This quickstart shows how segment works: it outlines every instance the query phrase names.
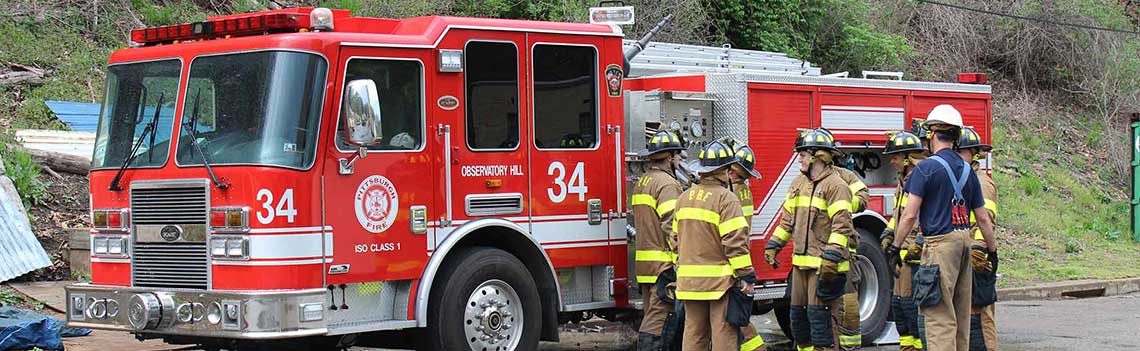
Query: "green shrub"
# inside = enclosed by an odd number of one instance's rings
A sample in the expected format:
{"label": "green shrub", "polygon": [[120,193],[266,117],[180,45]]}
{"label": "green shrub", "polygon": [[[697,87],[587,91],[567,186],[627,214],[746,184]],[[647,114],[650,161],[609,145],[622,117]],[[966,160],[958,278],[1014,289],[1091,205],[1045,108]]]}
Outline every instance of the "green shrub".
{"label": "green shrub", "polygon": [[1027,195],[1031,196],[1036,195],[1041,192],[1044,188],[1043,182],[1035,177],[1031,175],[1024,175],[1017,180],[1018,187],[1022,189]]}
{"label": "green shrub", "polygon": [[12,181],[26,207],[34,204],[38,204],[45,191],[45,185],[40,182],[40,167],[28,153],[17,150],[12,150],[3,154],[3,160],[6,170],[6,174]]}

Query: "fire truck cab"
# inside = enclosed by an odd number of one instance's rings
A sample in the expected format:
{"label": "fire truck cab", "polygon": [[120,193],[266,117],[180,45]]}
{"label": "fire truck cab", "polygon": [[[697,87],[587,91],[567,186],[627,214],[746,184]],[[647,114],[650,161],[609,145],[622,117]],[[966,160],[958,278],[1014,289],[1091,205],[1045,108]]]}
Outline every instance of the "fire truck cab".
{"label": "fire truck cab", "polygon": [[[621,28],[611,25],[432,16],[402,19],[358,18],[343,10],[296,8],[207,18],[201,22],[133,30],[132,46],[111,55],[90,178],[92,217],[92,281],[67,287],[69,326],[129,331],[143,338],[226,347],[304,338],[346,347],[372,331],[422,330],[415,347],[440,350],[532,350],[540,340],[558,340],[558,324],[592,315],[615,319],[636,314],[637,290],[629,275],[632,247],[627,228],[627,185],[637,174],[630,155],[648,130],[678,123],[697,146],[711,137],[732,136],[752,144],[765,178],[752,186],[758,215],[753,219],[753,249],[759,252],[776,219],[779,199],[794,175],[792,144],[796,127],[843,125],[833,130],[847,148],[867,153],[883,146],[885,129],[898,129],[929,110],[929,103],[959,99],[973,107],[963,112],[988,141],[989,86],[927,83],[851,83],[839,78],[768,76],[654,71],[628,81]],[[889,214],[891,172],[874,171],[873,200],[860,230],[877,236]],[[775,271],[755,256],[765,287],[757,299],[764,306],[779,308],[790,263]],[[670,109],[652,103],[670,99],[708,105]],[[884,304],[864,313],[886,315]],[[632,70],[662,65],[633,62]]]}

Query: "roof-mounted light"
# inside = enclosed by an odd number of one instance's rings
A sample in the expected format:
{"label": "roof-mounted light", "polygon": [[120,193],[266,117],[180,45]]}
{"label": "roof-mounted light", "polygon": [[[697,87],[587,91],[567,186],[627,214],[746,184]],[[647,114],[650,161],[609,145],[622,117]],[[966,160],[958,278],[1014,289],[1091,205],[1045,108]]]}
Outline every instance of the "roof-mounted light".
{"label": "roof-mounted light", "polygon": [[[203,39],[217,37],[246,35],[286,31],[296,31],[309,28],[310,16],[296,13],[269,13],[184,24],[180,24],[133,30],[130,37],[133,42],[141,44]],[[331,30],[331,12],[329,12],[329,25]]]}
{"label": "roof-mounted light", "polygon": [[589,9],[590,24],[628,25],[635,23],[634,6],[616,6],[614,7],[593,7]]}
{"label": "roof-mounted light", "polygon": [[333,14],[331,10],[327,8],[315,8],[310,13],[310,26],[313,31],[331,31],[334,29],[333,18]]}

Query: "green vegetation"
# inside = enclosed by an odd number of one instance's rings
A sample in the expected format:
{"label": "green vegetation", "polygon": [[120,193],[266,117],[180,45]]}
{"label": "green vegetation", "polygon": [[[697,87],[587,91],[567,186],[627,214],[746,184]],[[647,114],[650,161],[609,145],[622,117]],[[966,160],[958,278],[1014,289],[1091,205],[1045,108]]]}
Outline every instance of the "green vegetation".
{"label": "green vegetation", "polygon": [[0,152],[3,162],[6,174],[12,181],[23,202],[26,207],[38,203],[40,199],[44,194],[46,187],[40,180],[40,167],[28,153],[16,149],[5,152]]}
{"label": "green vegetation", "polygon": [[21,294],[7,287],[0,287],[0,306],[12,306],[21,304],[26,302],[26,298]]}

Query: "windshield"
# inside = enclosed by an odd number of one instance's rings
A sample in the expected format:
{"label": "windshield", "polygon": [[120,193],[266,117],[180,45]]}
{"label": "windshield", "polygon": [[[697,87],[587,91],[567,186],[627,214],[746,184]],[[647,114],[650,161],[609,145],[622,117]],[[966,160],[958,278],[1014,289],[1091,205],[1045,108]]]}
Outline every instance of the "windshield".
{"label": "windshield", "polygon": [[[130,167],[152,167],[164,165],[168,155],[181,69],[180,60],[169,60],[113,65],[108,67],[106,94],[99,121],[92,162],[92,168],[119,168],[130,155],[132,147],[143,137],[143,142],[136,153],[136,159],[131,163]],[[149,135],[143,136],[143,132],[152,121],[156,123],[156,127]]]}
{"label": "windshield", "polygon": [[[248,164],[271,165],[302,169],[310,166],[314,160],[318,129],[326,80],[327,63],[323,58],[314,54],[280,51],[265,51],[195,58],[191,65],[182,117],[183,129],[178,142],[177,163],[182,166],[202,164],[202,159],[192,143],[198,143],[211,165],[226,164]],[[198,140],[192,140],[186,129],[192,122]]]}

